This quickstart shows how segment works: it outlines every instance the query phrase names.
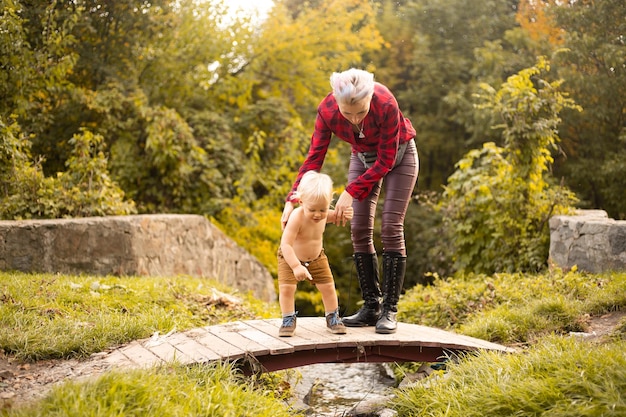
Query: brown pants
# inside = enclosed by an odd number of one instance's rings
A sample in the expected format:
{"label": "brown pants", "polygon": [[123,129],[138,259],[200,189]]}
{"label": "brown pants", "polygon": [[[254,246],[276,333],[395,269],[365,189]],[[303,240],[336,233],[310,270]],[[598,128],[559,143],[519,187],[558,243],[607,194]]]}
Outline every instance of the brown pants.
{"label": "brown pants", "polygon": [[[334,281],[327,257],[322,249],[320,255],[315,259],[309,262],[301,262],[308,270],[311,275],[312,279],[310,282],[313,284],[322,284],[333,283]],[[279,284],[298,284],[291,268],[285,260],[280,249],[279,249],[277,254],[278,262],[278,280]]]}
{"label": "brown pants", "polygon": [[[382,213],[381,236],[383,251],[398,253],[406,257],[406,251],[404,231],[404,221],[409,202],[418,177],[419,167],[419,161],[415,142],[413,139],[408,145],[402,159],[373,189],[369,196],[362,201],[354,200],[353,205],[354,214],[351,223],[351,234],[354,253],[376,253],[373,240],[374,228],[374,220],[378,201],[382,186],[385,195]],[[350,159],[348,178],[348,183],[364,173],[367,169],[357,155],[353,153]]]}

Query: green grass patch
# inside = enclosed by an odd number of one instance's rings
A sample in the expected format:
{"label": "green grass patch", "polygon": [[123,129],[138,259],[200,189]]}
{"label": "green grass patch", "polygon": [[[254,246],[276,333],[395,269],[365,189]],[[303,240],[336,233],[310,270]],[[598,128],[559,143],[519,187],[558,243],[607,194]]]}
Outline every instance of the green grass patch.
{"label": "green grass patch", "polygon": [[[446,362],[446,367],[411,387],[401,389],[390,405],[398,411],[398,417],[417,416],[626,416],[626,318],[618,323],[613,333],[599,343],[574,339],[568,333],[585,331],[589,317],[626,308],[626,273],[598,274],[554,271],[538,275],[514,274],[472,275],[436,280],[433,285],[413,287],[402,296],[399,307],[399,320],[441,328],[508,345],[524,346],[517,354],[482,352],[465,355],[458,363]],[[0,273],[0,349],[23,360],[82,357],[115,345],[161,333],[241,319],[275,317],[279,315],[277,303],[262,303],[249,295],[235,294],[241,301],[232,304],[233,291],[209,280],[184,276],[175,278],[131,277],[127,278]],[[8,416],[165,416],[266,416],[299,415],[288,407],[288,387],[277,372],[246,380],[233,365],[215,363],[188,367],[173,364],[142,370],[116,370],[89,381],[64,383],[35,404],[2,411]],[[398,376],[411,367],[396,367]]]}
{"label": "green grass patch", "polygon": [[290,411],[288,405],[283,399],[276,396],[272,390],[267,390],[252,380],[245,379],[233,366],[217,363],[189,367],[174,364],[167,366],[156,367],[148,370],[113,371],[89,382],[67,382],[56,388],[43,400],[29,407],[5,411],[6,417],[34,417],[38,416],[55,417],[72,417],[85,416],[98,417],[121,416],[149,416],[172,417],[207,416],[234,416],[277,417],[299,415]]}
{"label": "green grass patch", "polygon": [[626,308],[626,273],[615,273],[598,275],[586,274],[573,271],[566,273],[556,271],[537,275],[511,274],[497,274],[492,276],[470,275],[446,279],[437,278],[433,285],[425,286],[419,285],[407,291],[400,300],[398,318],[403,321],[451,330],[490,341],[508,344],[527,343],[552,333],[566,334],[572,331],[585,331],[587,317]]}
{"label": "green grass patch", "polygon": [[[84,357],[112,346],[148,337],[155,332],[166,333],[172,330],[178,331],[240,319],[275,317],[279,315],[277,305],[260,302],[249,294],[237,294],[215,281],[187,276],[165,278],[153,277],[104,277],[14,273],[0,273],[0,349],[24,361],[59,358]],[[232,295],[242,302],[230,303],[222,295]]]}
{"label": "green grass patch", "polygon": [[487,352],[462,358],[459,363],[449,363],[447,373],[425,379],[411,387],[397,391],[397,396],[391,405],[397,412],[399,417],[427,416],[432,417],[537,416],[563,417],[578,416],[583,417],[626,416],[626,342],[622,341],[590,346],[589,342],[561,336],[547,336],[522,354],[505,355],[493,352]]}

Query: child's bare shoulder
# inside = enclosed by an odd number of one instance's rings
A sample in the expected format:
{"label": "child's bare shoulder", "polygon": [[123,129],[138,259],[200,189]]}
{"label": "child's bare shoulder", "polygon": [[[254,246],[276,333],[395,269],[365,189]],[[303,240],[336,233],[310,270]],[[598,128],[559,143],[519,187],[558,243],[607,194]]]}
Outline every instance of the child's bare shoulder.
{"label": "child's bare shoulder", "polygon": [[287,224],[290,225],[294,226],[298,225],[302,222],[303,216],[303,208],[301,207],[296,207],[292,212],[289,217]]}
{"label": "child's bare shoulder", "polygon": [[293,217],[302,218],[303,212],[303,207],[299,206],[300,207],[296,207],[291,214],[290,217],[293,216]]}

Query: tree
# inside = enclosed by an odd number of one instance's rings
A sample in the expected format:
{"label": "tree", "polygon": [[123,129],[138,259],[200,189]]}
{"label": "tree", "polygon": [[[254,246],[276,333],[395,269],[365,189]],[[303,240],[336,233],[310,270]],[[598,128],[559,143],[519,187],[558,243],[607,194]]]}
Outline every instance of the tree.
{"label": "tree", "polygon": [[294,10],[288,10],[281,2],[277,2],[264,24],[261,33],[252,47],[254,51],[246,71],[258,84],[255,88],[257,95],[261,98],[278,95],[286,99],[301,117],[312,118],[320,101],[330,91],[329,78],[332,72],[345,70],[352,66],[363,66],[362,54],[380,49],[383,40],[376,26],[376,11],[371,3],[357,0],[325,0],[303,4]]}
{"label": "tree", "polygon": [[520,0],[516,20],[533,41],[544,41],[554,46],[562,45],[563,41],[564,31],[555,24],[553,16],[551,12],[552,8],[558,7],[561,2],[554,0],[541,0],[537,1],[531,0]]}
{"label": "tree", "polygon": [[[389,85],[396,94],[403,110],[410,118],[417,130],[417,140],[421,163],[419,185],[421,189],[440,191],[441,186],[454,169],[454,164],[471,145],[472,133],[467,126],[474,116],[470,98],[474,91],[471,84],[476,78],[473,71],[476,64],[475,51],[487,43],[501,40],[506,30],[515,26],[514,18],[517,1],[503,1],[481,0],[473,3],[471,8],[464,1],[416,0],[400,4],[394,11],[387,3],[381,24],[388,30],[382,30],[389,48],[401,45],[409,50],[406,55],[398,56],[392,51],[384,51],[382,64],[394,83]],[[408,34],[397,28],[389,30],[394,13],[401,19],[399,26],[411,28],[412,33]],[[389,68],[404,68],[391,74]],[[377,57],[372,56],[373,62],[378,65]],[[407,55],[411,59],[404,63]],[[506,78],[510,73],[500,75]]]}
{"label": "tree", "polygon": [[125,200],[123,191],[109,178],[106,158],[102,151],[102,139],[86,130],[69,139],[69,157],[66,167],[53,175],[46,175],[43,165],[44,159],[41,155],[32,155],[32,141],[53,123],[52,111],[59,92],[71,88],[68,78],[74,68],[76,57],[69,51],[75,42],[70,33],[78,19],[78,14],[64,9],[56,2],[37,4],[28,9],[18,2],[1,1],[3,17],[0,23],[0,47],[3,61],[0,70],[0,93],[2,97],[0,105],[0,185],[2,190],[0,204],[0,217],[6,219],[62,217],[115,214],[128,214],[134,212],[134,204]]}
{"label": "tree", "polygon": [[584,207],[604,209],[614,218],[626,219],[626,200],[623,193],[626,188],[626,78],[626,42],[624,35],[626,28],[626,8],[623,1],[615,0],[571,2],[554,10],[556,22],[565,32],[565,44],[553,60],[559,77],[565,80],[567,91],[583,107],[584,112],[564,112],[562,132],[564,156],[557,160],[555,173],[564,177],[567,184],[582,197]]}
{"label": "tree", "polygon": [[24,138],[19,126],[14,120],[7,124],[0,117],[0,218],[8,220],[19,219],[98,216],[111,215],[123,215],[135,213],[134,203],[125,200],[124,192],[112,181],[108,173],[106,158],[102,150],[102,138],[85,131],[74,136],[70,141],[73,148],[71,156],[67,163],[67,170],[55,176],[45,176],[39,160],[33,161],[29,150],[30,142]]}
{"label": "tree", "polygon": [[470,151],[458,162],[456,171],[448,180],[440,207],[450,231],[455,251],[454,264],[458,271],[485,273],[540,270],[545,266],[548,255],[549,239],[548,221],[551,216],[565,212],[576,200],[570,191],[553,183],[549,176],[549,168],[552,161],[551,151],[559,140],[558,134],[559,114],[563,109],[579,109],[561,90],[561,81],[548,82],[544,78],[549,69],[549,63],[541,58],[536,65],[510,77],[497,91],[485,84],[479,107],[500,116],[501,124],[493,127],[502,133],[504,147],[488,142],[482,148]]}

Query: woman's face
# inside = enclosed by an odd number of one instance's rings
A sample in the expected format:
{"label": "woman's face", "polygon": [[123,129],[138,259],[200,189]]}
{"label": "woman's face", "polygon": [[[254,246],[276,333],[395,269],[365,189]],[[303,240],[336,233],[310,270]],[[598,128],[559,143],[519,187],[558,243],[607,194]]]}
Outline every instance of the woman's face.
{"label": "woman's face", "polygon": [[357,102],[352,104],[342,103],[338,102],[339,111],[346,119],[355,125],[360,125],[363,120],[366,116],[369,111],[370,107],[371,97],[367,97]]}

